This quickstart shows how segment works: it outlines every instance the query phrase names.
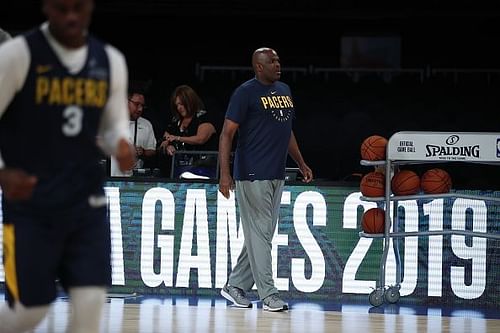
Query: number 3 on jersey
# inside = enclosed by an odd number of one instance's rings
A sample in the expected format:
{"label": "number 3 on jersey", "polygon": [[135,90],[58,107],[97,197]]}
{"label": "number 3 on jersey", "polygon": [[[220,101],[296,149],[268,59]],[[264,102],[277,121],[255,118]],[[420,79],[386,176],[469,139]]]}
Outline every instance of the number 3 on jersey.
{"label": "number 3 on jersey", "polygon": [[67,136],[71,137],[75,136],[79,134],[82,128],[83,112],[81,108],[77,106],[73,105],[67,107],[63,112],[63,116],[65,120],[62,126],[62,132]]}

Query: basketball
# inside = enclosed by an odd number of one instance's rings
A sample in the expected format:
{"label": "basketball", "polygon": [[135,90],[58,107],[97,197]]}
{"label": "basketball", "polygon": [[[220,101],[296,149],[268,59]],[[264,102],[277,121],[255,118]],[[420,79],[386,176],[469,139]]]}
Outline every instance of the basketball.
{"label": "basketball", "polygon": [[372,171],[363,176],[360,182],[360,190],[363,196],[370,197],[379,197],[384,196],[385,192],[385,175],[380,172]]}
{"label": "basketball", "polygon": [[379,135],[373,135],[368,137],[362,142],[361,147],[361,158],[364,160],[374,161],[381,160],[385,160],[386,156],[386,148],[388,141],[387,139]]}
{"label": "basketball", "polygon": [[375,234],[380,233],[384,233],[385,223],[385,211],[381,208],[372,208],[363,213],[362,220],[362,230],[366,233]]}
{"label": "basketball", "polygon": [[439,168],[428,169],[422,176],[421,179],[421,187],[424,193],[429,194],[439,194],[448,193],[451,189],[452,183],[451,178],[447,171]]}
{"label": "basketball", "polygon": [[399,196],[408,195],[412,195],[417,194],[420,190],[420,178],[414,171],[408,170],[401,170],[394,175],[391,181],[391,186],[392,192],[396,195],[401,195]]}

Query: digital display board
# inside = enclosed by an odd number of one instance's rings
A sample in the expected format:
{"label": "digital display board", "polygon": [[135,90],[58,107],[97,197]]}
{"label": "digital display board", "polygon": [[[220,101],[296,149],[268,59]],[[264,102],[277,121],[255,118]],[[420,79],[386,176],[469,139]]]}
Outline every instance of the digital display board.
{"label": "digital display board", "polygon": [[[106,182],[112,237],[113,292],[118,293],[185,295],[218,295],[239,255],[244,239],[240,224],[237,204],[233,194],[228,200],[220,194],[216,183],[177,183],[117,180]],[[361,200],[360,188],[323,185],[298,185],[286,183],[281,202],[281,211],[272,247],[273,269],[276,288],[288,299],[326,300],[330,301],[355,299],[369,296],[380,277],[384,239],[359,236],[362,213],[378,204]],[[396,240],[401,262],[400,302],[435,304],[473,304],[479,306],[495,306],[500,294],[500,240],[491,238],[466,236],[453,234],[391,238],[391,245]],[[499,234],[499,204],[486,200],[455,198],[437,198],[398,201],[398,231],[420,231],[449,229],[478,231],[493,234]],[[396,253],[390,250],[385,269],[385,283],[392,286],[396,280]],[[464,193],[496,197],[500,195],[498,191],[463,191]],[[0,270],[0,282],[4,281],[3,266]]]}

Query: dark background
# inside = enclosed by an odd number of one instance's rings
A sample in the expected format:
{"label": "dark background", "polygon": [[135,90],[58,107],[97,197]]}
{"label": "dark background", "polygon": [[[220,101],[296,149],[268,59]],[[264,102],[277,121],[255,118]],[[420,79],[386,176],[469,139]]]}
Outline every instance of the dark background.
{"label": "dark background", "polygon": [[[363,139],[375,133],[389,138],[395,131],[411,130],[452,131],[499,131],[499,91],[500,87],[498,33],[500,11],[494,1],[329,1],[241,1],[164,0],[116,1],[97,1],[91,31],[119,48],[127,57],[131,80],[145,82],[149,88],[147,99],[150,107],[145,116],[151,120],[159,134],[170,113],[168,102],[172,90],[179,84],[189,84],[196,89],[221,127],[229,96],[235,87],[252,76],[251,72],[225,72],[211,73],[201,80],[196,68],[209,65],[232,66],[249,66],[251,54],[257,47],[268,46],[278,50],[284,70],[282,79],[292,87],[297,113],[295,132],[304,155],[318,179],[335,181],[356,179],[368,169],[359,165],[359,148]],[[286,72],[287,67],[340,68],[340,38],[348,35],[371,36],[398,36],[401,42],[401,68],[425,69],[426,76],[423,81],[409,75],[394,76],[388,81],[376,74],[365,75],[356,83],[345,73],[327,77],[313,72],[296,76]],[[0,13],[0,26],[14,35],[43,22],[39,1],[18,1],[6,0]],[[489,166],[449,165],[449,170],[457,187],[497,188],[499,181],[494,168]],[[458,74],[435,74],[432,69],[456,69]],[[480,73],[470,72],[471,68],[485,70]]]}

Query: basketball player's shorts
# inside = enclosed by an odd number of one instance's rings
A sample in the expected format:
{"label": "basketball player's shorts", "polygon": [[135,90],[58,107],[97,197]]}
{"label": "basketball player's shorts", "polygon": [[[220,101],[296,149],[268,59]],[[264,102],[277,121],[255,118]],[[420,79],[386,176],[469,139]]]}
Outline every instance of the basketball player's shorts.
{"label": "basketball player's shorts", "polygon": [[64,212],[28,209],[21,209],[15,204],[11,205],[3,199],[3,248],[5,279],[5,290],[7,301],[11,307],[16,300],[26,306],[46,305],[54,301],[58,294],[59,285],[67,292],[70,287],[87,286],[101,286],[108,287],[111,283],[111,265],[110,258],[111,254],[110,227],[107,212],[107,208],[105,204],[90,206],[89,202],[83,202]]}

